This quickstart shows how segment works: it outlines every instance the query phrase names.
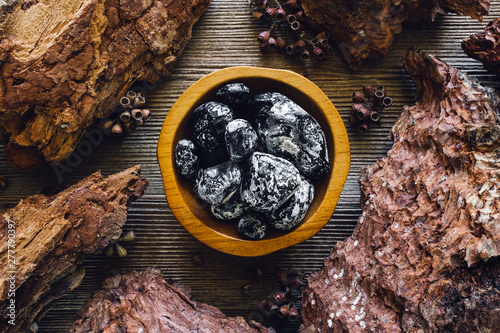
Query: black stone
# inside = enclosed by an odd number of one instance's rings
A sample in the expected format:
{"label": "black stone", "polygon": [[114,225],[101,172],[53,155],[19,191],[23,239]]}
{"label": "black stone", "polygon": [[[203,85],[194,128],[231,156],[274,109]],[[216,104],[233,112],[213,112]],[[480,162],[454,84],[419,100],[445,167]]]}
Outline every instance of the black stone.
{"label": "black stone", "polygon": [[288,200],[299,187],[301,180],[300,174],[296,167],[290,162],[282,158],[269,154],[258,152],[254,152],[248,159],[246,168],[243,173],[240,193],[242,200],[252,208],[261,212],[271,212]]}
{"label": "black stone", "polygon": [[260,216],[253,214],[249,214],[241,217],[238,223],[237,227],[238,231],[246,237],[256,240],[261,239],[266,235],[267,225],[265,224]]}
{"label": "black stone", "polygon": [[220,102],[229,106],[234,110],[232,111],[238,112],[244,108],[250,98],[250,88],[242,83],[230,83],[222,87],[216,92],[215,97],[216,101]]}
{"label": "black stone", "polygon": [[241,181],[241,172],[239,167],[235,164],[229,161],[228,161],[221,164],[204,169],[199,171],[194,186],[195,191],[202,200],[212,205],[219,205],[225,202],[236,192],[240,185]]}
{"label": "black stone", "polygon": [[297,192],[296,190],[290,199],[277,209],[269,214],[267,222],[276,229],[288,231],[297,226],[304,218],[314,198],[314,186],[303,178]]}
{"label": "black stone", "polygon": [[319,179],[329,171],[329,159],[325,135],[320,126],[314,118],[297,104],[289,99],[285,96],[278,93],[264,93],[256,96],[249,102],[253,115],[253,122],[260,140],[262,143],[266,152],[286,159],[292,162],[300,171],[304,175],[312,179]]}
{"label": "black stone", "polygon": [[238,192],[236,192],[228,201],[222,204],[216,206],[212,205],[211,207],[211,211],[215,218],[222,220],[230,220],[235,219],[241,216],[246,213],[250,209],[247,205],[242,202]]}
{"label": "black stone", "polygon": [[215,165],[223,162],[229,159],[225,145],[224,135],[227,124],[234,119],[234,114],[230,107],[224,104],[217,102],[207,102],[193,111],[192,118],[194,126],[193,133],[194,141],[199,149],[201,156],[201,165],[205,167]]}
{"label": "black stone", "polygon": [[195,175],[199,168],[199,157],[197,149],[195,145],[191,140],[186,139],[182,139],[177,143],[174,154],[176,170],[182,175],[187,178],[191,178]]}
{"label": "black stone", "polygon": [[258,143],[258,139],[257,134],[248,121],[243,119],[235,119],[226,126],[225,137],[226,146],[230,159],[235,162],[239,162],[247,157],[256,150]]}

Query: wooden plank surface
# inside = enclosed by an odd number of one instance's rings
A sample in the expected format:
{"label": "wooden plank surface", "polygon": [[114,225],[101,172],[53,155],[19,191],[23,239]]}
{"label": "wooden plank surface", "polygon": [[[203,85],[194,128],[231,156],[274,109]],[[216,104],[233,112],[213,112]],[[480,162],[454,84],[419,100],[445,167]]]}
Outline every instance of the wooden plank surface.
{"label": "wooden plank surface", "polygon": [[[11,169],[2,154],[0,158],[0,175],[7,177],[8,186],[0,191],[0,203],[14,204],[23,198],[59,184],[70,184],[100,169],[105,176],[139,163],[143,164],[143,174],[151,181],[146,194],[132,205],[125,230],[134,230],[139,238],[135,244],[128,247],[129,256],[121,259],[93,256],[84,261],[87,274],[81,286],[61,299],[39,324],[39,332],[66,332],[85,300],[100,286],[103,280],[114,272],[123,272],[131,268],[142,270],[149,266],[159,266],[164,272],[166,277],[175,279],[191,288],[195,299],[218,307],[228,315],[240,315],[247,319],[263,320],[256,310],[256,304],[270,292],[275,267],[294,267],[309,274],[321,268],[322,262],[336,242],[344,239],[352,233],[360,213],[358,179],[361,168],[383,157],[392,144],[388,136],[391,128],[404,106],[413,103],[414,85],[403,69],[401,55],[407,48],[416,46],[437,56],[481,81],[485,85],[499,87],[499,80],[485,71],[480,63],[467,57],[460,48],[460,40],[482,29],[492,19],[500,16],[500,6],[496,0],[492,0],[491,12],[482,22],[454,15],[439,18],[436,22],[404,25],[403,32],[396,36],[394,44],[385,58],[367,63],[358,71],[350,70],[335,49],[324,62],[311,61],[305,63],[280,53],[261,54],[255,36],[266,27],[253,18],[246,0],[213,0],[205,14],[195,26],[192,38],[171,76],[147,92],[147,105],[152,111],[152,118],[132,135],[123,139],[113,138],[94,144],[90,156],[71,161],[70,172],[60,174],[51,166],[34,173]],[[156,146],[162,124],[169,109],[184,90],[201,77],[216,70],[235,65],[258,66],[293,70],[316,83],[326,94],[337,108],[346,124],[351,147],[351,169],[335,212],[330,221],[318,234],[308,241],[263,257],[255,258],[242,258],[220,253],[198,242],[176,221],[166,202],[156,155]],[[351,94],[366,84],[384,85],[395,104],[382,112],[382,126],[362,135],[348,125]],[[240,286],[249,282],[245,272],[256,266],[261,266],[264,273],[263,286],[256,286],[250,295],[241,295]],[[201,253],[206,263],[206,268],[196,266],[191,259],[192,253]],[[283,332],[296,331],[296,324],[272,323]]]}

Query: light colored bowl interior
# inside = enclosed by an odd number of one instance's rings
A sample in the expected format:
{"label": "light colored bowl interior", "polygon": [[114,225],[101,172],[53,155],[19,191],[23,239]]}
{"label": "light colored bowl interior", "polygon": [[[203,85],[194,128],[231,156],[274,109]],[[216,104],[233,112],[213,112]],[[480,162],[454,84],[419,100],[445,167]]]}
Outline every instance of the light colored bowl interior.
{"label": "light colored bowl interior", "polygon": [[[164,183],[167,200],[173,213],[179,221],[191,234],[204,243],[220,251],[241,256],[255,256],[264,255],[303,241],[313,236],[327,223],[333,213],[349,170],[350,162],[350,154],[347,134],[342,120],[334,106],[323,92],[315,85],[304,77],[289,71],[250,67],[231,67],[209,74],[188,88],[172,107],[165,120],[158,143],[158,157]],[[177,142],[183,138],[192,138],[192,125],[189,114],[201,104],[213,100],[217,90],[224,85],[232,82],[242,82],[250,88],[252,95],[263,92],[276,91],[287,96],[311,114],[319,123],[326,135],[330,159],[330,172],[315,183],[315,198],[303,222],[290,232],[271,230],[263,240],[249,240],[240,235],[234,222],[216,220],[211,214],[208,206],[193,194],[191,182],[175,172],[173,154]]]}

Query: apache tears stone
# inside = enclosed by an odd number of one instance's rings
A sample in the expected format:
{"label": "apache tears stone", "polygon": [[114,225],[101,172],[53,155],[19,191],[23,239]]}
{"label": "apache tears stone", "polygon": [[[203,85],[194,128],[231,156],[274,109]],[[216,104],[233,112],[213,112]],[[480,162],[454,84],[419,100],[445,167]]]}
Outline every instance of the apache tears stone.
{"label": "apache tears stone", "polygon": [[193,136],[194,134],[194,141],[198,147],[201,155],[204,166],[212,166],[228,160],[228,156],[226,151],[224,135],[227,124],[234,119],[234,113],[227,105],[216,102],[207,102],[193,111],[192,118],[194,125]]}
{"label": "apache tears stone", "polygon": [[252,214],[248,214],[240,218],[237,227],[238,231],[245,236],[251,239],[261,239],[266,235],[267,225],[256,215]]}
{"label": "apache tears stone", "polygon": [[219,205],[225,202],[236,192],[240,185],[241,181],[241,171],[237,165],[229,161],[228,161],[221,164],[204,169],[198,172],[197,178],[195,182],[195,190],[201,199],[212,205]]}
{"label": "apache tears stone", "polygon": [[248,158],[248,163],[242,177],[241,189],[240,193],[242,200],[252,208],[261,212],[271,212],[280,206],[292,196],[299,186],[301,181],[300,173],[292,163],[282,158],[268,154],[259,152],[255,152]]}
{"label": "apache tears stone", "polygon": [[245,106],[248,101],[250,97],[250,89],[245,84],[241,83],[231,83],[222,87],[216,92],[215,99],[220,102],[229,106],[236,112],[240,110]]}
{"label": "apache tears stone", "polygon": [[298,105],[285,96],[278,93],[264,93],[256,96],[249,102],[253,113],[255,125],[258,135],[264,146],[264,150],[268,153],[285,158],[293,163],[300,171],[304,175],[313,179],[318,179],[329,171],[329,160],[325,134],[315,119],[307,112]]}
{"label": "apache tears stone", "polygon": [[268,223],[277,229],[286,231],[290,230],[299,224],[304,218],[314,198],[314,186],[306,180],[302,179],[300,186],[290,199],[277,209],[268,215]]}
{"label": "apache tears stone", "polygon": [[243,119],[236,119],[227,124],[225,135],[225,140],[228,153],[231,160],[235,162],[238,162],[249,156],[250,154],[256,150],[258,141],[257,133],[254,130],[248,121]]}
{"label": "apache tears stone", "polygon": [[175,165],[178,172],[182,175],[188,178],[192,178],[198,170],[199,166],[199,158],[197,149],[195,145],[191,140],[185,139],[181,139],[178,143],[175,149]]}
{"label": "apache tears stone", "polygon": [[216,206],[212,205],[211,207],[211,211],[215,218],[222,220],[229,220],[237,218],[241,216],[250,209],[249,207],[241,201],[241,199],[238,193],[235,193],[228,201],[222,204]]}

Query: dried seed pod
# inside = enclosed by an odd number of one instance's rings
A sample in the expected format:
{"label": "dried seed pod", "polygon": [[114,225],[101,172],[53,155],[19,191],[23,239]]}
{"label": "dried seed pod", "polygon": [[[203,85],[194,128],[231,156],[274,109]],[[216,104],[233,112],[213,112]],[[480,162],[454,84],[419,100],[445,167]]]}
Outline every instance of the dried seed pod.
{"label": "dried seed pod", "polygon": [[366,98],[371,98],[373,95],[373,87],[370,85],[366,86],[363,87],[363,92]]}
{"label": "dried seed pod", "polygon": [[134,109],[130,112],[132,119],[137,120],[142,120],[142,119],[144,115],[142,110],[138,109]]}
{"label": "dried seed pod", "polygon": [[284,9],[280,7],[276,9],[275,13],[275,17],[277,21],[283,21],[285,19],[286,13]]}
{"label": "dried seed pod", "polygon": [[138,108],[144,105],[146,102],[145,98],[143,96],[137,95],[133,102],[133,106],[137,108]]}
{"label": "dried seed pod", "polygon": [[372,121],[377,122],[380,120],[380,116],[379,112],[375,111],[370,111],[369,116]]}
{"label": "dried seed pod", "polygon": [[294,50],[297,53],[302,53],[305,49],[305,41],[303,40],[299,40],[295,43]]}
{"label": "dried seed pod", "polygon": [[105,250],[104,253],[106,256],[112,256],[114,253],[114,244],[109,245]]}
{"label": "dried seed pod", "polygon": [[291,44],[286,46],[285,50],[288,55],[294,55],[296,53],[295,46],[297,45],[293,44]]}
{"label": "dried seed pod", "polygon": [[275,38],[278,49],[284,49],[286,46],[287,45],[285,40],[281,37],[277,37]]}
{"label": "dried seed pod", "polygon": [[359,120],[364,120],[364,119],[369,117],[370,115],[370,110],[366,107],[362,107],[358,112],[357,110],[356,115]]}
{"label": "dried seed pod", "polygon": [[149,109],[144,109],[142,110],[143,114],[143,119],[146,120],[150,118],[151,112]]}
{"label": "dried seed pod", "polygon": [[296,9],[299,8],[299,5],[297,0],[287,0],[286,2],[282,4],[282,6],[288,8],[292,9]]}
{"label": "dried seed pod", "polygon": [[271,301],[275,304],[280,305],[281,305],[288,300],[287,296],[287,292],[283,291],[274,291],[270,296]]}
{"label": "dried seed pod", "polygon": [[374,103],[379,104],[380,104],[385,96],[385,92],[382,90],[380,90],[376,89],[373,95],[373,99]]}
{"label": "dried seed pod", "polygon": [[322,48],[320,47],[315,46],[313,50],[315,56],[317,60],[322,60],[326,59],[326,54]]}
{"label": "dried seed pod", "polygon": [[128,255],[127,251],[124,247],[117,243],[115,243],[115,246],[116,252],[119,257],[124,257]]}
{"label": "dried seed pod", "polygon": [[259,43],[263,44],[268,42],[272,29],[268,29],[260,33],[257,38],[259,42]]}
{"label": "dried seed pod", "polygon": [[361,123],[358,127],[358,131],[361,133],[365,133],[369,130],[370,126],[366,123]]}
{"label": "dried seed pod", "polygon": [[268,41],[268,45],[269,49],[276,49],[277,47],[277,43],[275,38],[271,36]]}
{"label": "dried seed pod", "polygon": [[254,17],[260,21],[264,21],[265,19],[264,13],[261,11],[257,11],[253,12]]}
{"label": "dried seed pod", "polygon": [[388,107],[392,105],[392,98],[387,96],[382,100],[382,104],[384,107]]}
{"label": "dried seed pod", "polygon": [[290,24],[290,28],[294,31],[298,32],[303,30],[303,24],[297,20]]}
{"label": "dried seed pod", "polygon": [[283,318],[287,317],[289,315],[289,311],[290,309],[291,303],[286,303],[279,307],[279,309],[277,313],[278,317]]}
{"label": "dried seed pod", "polygon": [[244,295],[248,295],[252,292],[253,288],[254,287],[250,284],[245,284],[240,287],[241,294],[242,293]]}
{"label": "dried seed pod", "polygon": [[294,14],[290,14],[286,16],[286,21],[290,24],[291,24],[297,21],[297,19],[295,15]]}
{"label": "dried seed pod", "polygon": [[303,50],[301,54],[300,55],[300,59],[303,61],[305,61],[309,59],[310,57],[309,51],[307,50]]}
{"label": "dried seed pod", "polygon": [[290,307],[288,311],[288,319],[291,321],[296,321],[300,318],[299,317],[298,311],[294,303],[291,303]]}
{"label": "dried seed pod", "polygon": [[128,97],[124,96],[120,99],[120,105],[125,108],[127,108],[131,106],[131,101]]}
{"label": "dried seed pod", "polygon": [[123,131],[123,129],[121,125],[117,123],[115,123],[112,127],[111,132],[113,135],[118,136],[122,135]]}
{"label": "dried seed pod", "polygon": [[137,93],[135,91],[131,90],[130,90],[126,93],[126,97],[130,99],[128,100],[133,100],[137,97]]}
{"label": "dried seed pod", "polygon": [[268,20],[270,20],[276,17],[276,8],[274,7],[268,7],[264,12],[264,17]]}
{"label": "dried seed pod", "polygon": [[124,111],[120,114],[119,119],[123,122],[129,122],[131,118],[131,115],[129,111]]}
{"label": "dried seed pod", "polygon": [[[359,92],[354,92],[352,96],[352,101],[356,103],[361,103],[365,102],[365,99],[363,95]],[[353,109],[354,111],[354,108]]]}

